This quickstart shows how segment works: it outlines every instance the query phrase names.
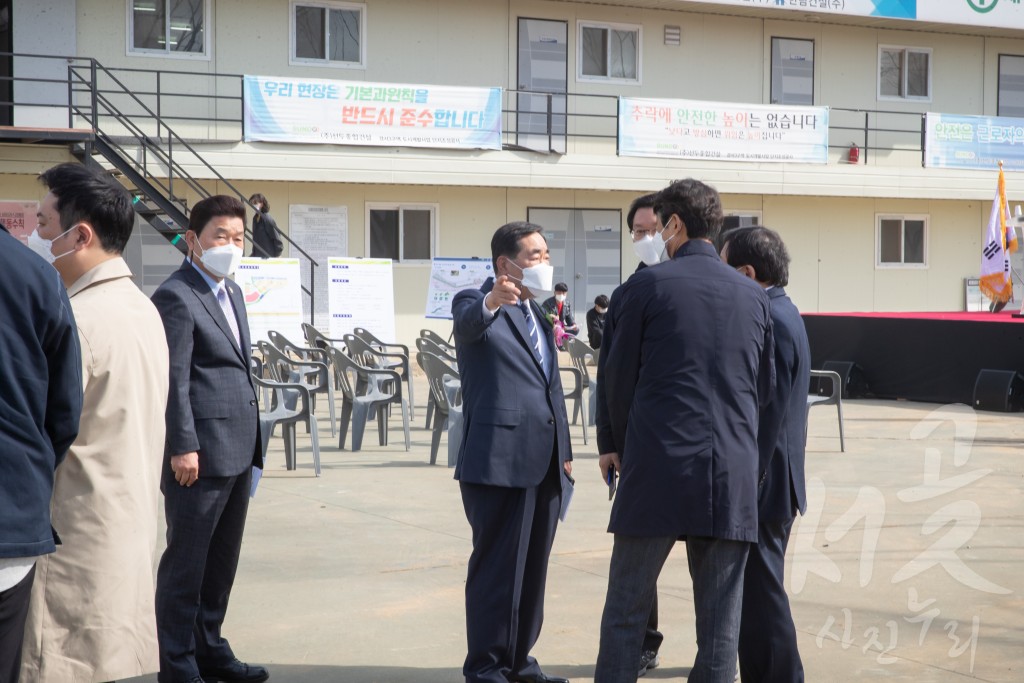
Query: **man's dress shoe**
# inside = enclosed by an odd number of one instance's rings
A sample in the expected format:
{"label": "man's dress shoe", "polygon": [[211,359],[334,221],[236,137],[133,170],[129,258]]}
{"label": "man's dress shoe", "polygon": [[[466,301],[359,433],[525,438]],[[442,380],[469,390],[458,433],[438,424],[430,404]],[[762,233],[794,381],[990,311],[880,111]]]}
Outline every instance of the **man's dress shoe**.
{"label": "man's dress shoe", "polygon": [[540,674],[523,677],[524,676],[515,677],[515,676],[510,679],[512,683],[571,683],[567,678],[548,676],[542,673]]}
{"label": "man's dress shoe", "polygon": [[269,674],[266,668],[256,665],[247,664],[236,659],[224,665],[213,667],[200,667],[201,678],[208,683],[219,681],[223,683],[261,683],[269,679]]}

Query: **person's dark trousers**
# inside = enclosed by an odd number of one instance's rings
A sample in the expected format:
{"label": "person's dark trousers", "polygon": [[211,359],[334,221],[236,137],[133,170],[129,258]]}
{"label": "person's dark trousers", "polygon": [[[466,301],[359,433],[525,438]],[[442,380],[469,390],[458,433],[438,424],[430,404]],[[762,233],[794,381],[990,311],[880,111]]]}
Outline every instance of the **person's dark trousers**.
{"label": "person's dark trousers", "polygon": [[650,651],[655,653],[659,652],[664,636],[658,629],[658,600],[657,591],[655,587],[654,595],[641,650],[644,652]]}
{"label": "person's dark trousers", "polygon": [[759,525],[759,543],[751,548],[745,571],[743,608],[739,639],[739,662],[741,679],[746,683],[804,683],[804,673],[798,649],[796,632],[784,583],[784,561],[793,519],[785,521],[762,521]]}
{"label": "person's dark trousers", "polygon": [[190,680],[200,675],[199,668],[226,664],[235,658],[230,646],[220,633],[237,567],[250,492],[251,469],[235,477],[201,477],[190,488],[179,485],[167,468],[162,481],[167,525],[167,547],[159,563],[156,592],[156,613],[160,663],[159,683],[173,683]]}
{"label": "person's dark trousers", "polygon": [[0,683],[17,683],[20,676],[22,649],[31,591],[34,580],[35,566],[33,566],[26,576],[17,584],[0,593]]}
{"label": "person's dark trousers", "polygon": [[547,568],[557,524],[561,497],[561,475],[559,461],[554,457],[552,467],[539,486],[525,489],[460,483],[465,513],[472,529],[473,549],[469,562],[465,592],[468,652],[463,669],[466,683],[507,683],[509,676],[535,676],[543,672],[530,653],[541,632]]}
{"label": "person's dark trousers", "polygon": [[[615,534],[609,574],[609,585],[601,624],[600,645],[594,681],[598,683],[632,683],[636,681],[645,628],[660,572],[675,542],[675,537],[634,537]],[[693,587],[698,653],[688,679],[688,683],[732,683],[735,675],[737,645],[742,598],[744,568],[750,543],[691,536],[686,541],[688,562]]]}

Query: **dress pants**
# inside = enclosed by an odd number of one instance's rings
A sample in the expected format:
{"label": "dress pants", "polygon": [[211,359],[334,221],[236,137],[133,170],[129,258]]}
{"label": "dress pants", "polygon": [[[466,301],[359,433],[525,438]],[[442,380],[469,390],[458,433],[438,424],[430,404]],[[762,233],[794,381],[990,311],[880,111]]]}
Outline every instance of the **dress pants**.
{"label": "dress pants", "polygon": [[643,641],[642,647],[642,651],[646,651],[659,652],[664,636],[658,629],[658,602],[657,589],[655,588],[654,595]]}
{"label": "dress pants", "polygon": [[[616,534],[611,559],[608,590],[601,624],[600,645],[594,681],[598,683],[635,683],[645,630],[659,574],[677,538],[673,537],[638,537]],[[693,586],[698,651],[688,683],[732,683],[735,676],[737,645],[742,598],[744,569],[750,543],[712,538],[689,536],[686,541],[688,563]]]}
{"label": "dress pants", "polygon": [[34,565],[21,581],[5,591],[0,592],[0,683],[15,683],[20,676],[22,650],[25,628],[35,571]]}
{"label": "dress pants", "polygon": [[551,467],[539,486],[524,489],[460,483],[465,512],[472,529],[473,549],[469,562],[466,586],[466,615],[468,652],[463,669],[466,683],[507,683],[509,676],[535,676],[541,673],[540,665],[529,654],[541,631],[547,569],[560,509],[562,472],[557,457],[553,457]]}
{"label": "dress pants", "polygon": [[804,674],[797,644],[795,627],[784,583],[784,560],[793,520],[784,521],[763,521],[759,523],[759,543],[751,548],[745,572],[742,618],[739,636],[739,661],[741,678],[746,683],[804,683]]}
{"label": "dress pants", "polygon": [[220,633],[237,567],[250,492],[251,469],[233,477],[200,477],[191,487],[178,485],[166,467],[162,483],[167,524],[167,547],[159,563],[156,592],[156,611],[160,661],[159,683],[178,683],[199,676],[199,667],[215,666],[229,662],[235,658],[230,646]]}

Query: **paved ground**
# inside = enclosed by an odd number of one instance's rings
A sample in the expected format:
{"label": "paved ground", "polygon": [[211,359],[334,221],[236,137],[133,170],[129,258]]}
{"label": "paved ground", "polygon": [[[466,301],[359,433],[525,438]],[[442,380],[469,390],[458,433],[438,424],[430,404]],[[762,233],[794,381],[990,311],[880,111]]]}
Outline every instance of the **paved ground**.
{"label": "paved ground", "polygon": [[[835,410],[827,406],[812,410],[808,458],[809,511],[793,528],[787,580],[809,683],[874,679],[911,682],[1024,681],[1024,472],[1024,417],[904,402],[846,402],[846,453],[840,453]],[[424,429],[422,408],[415,419],[412,450],[406,453],[394,428],[390,446],[379,447],[370,431],[363,452],[338,451],[327,429],[321,429],[323,477],[313,477],[308,439],[300,435],[299,469],[285,471],[280,438],[272,442],[267,471],[251,506],[241,562],[225,632],[240,657],[269,666],[273,681],[292,683],[443,683],[459,681],[464,649],[463,585],[471,537],[450,468],[428,465],[430,433]],[[591,683],[610,552],[607,491],[597,473],[595,440],[584,446],[580,427],[573,428],[577,490],[568,519],[558,531],[550,570],[545,627],[535,653],[547,672]],[[648,675],[651,680],[684,680],[695,655],[692,603],[683,545],[672,554],[659,584],[664,641],[661,667]]]}

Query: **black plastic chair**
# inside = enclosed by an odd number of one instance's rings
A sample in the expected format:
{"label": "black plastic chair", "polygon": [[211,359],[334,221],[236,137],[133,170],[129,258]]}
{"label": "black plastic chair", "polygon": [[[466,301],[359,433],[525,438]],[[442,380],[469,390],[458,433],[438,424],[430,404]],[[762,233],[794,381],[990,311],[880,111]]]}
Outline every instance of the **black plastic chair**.
{"label": "black plastic chair", "polygon": [[282,428],[282,437],[284,441],[286,468],[291,471],[297,468],[296,425],[301,422],[306,425],[311,441],[315,476],[320,477],[321,471],[318,426],[311,409],[311,398],[308,389],[301,384],[271,381],[254,374],[252,378],[255,385],[269,395],[267,406],[261,411],[259,417],[261,430],[263,455],[265,461],[270,439],[279,424]]}
{"label": "black plastic chair", "polygon": [[[416,338],[415,344],[418,352],[428,353],[441,358],[457,375],[458,371],[457,361],[453,350],[450,354],[443,346],[438,344],[431,339],[424,337]],[[426,410],[426,416],[424,428],[430,428],[431,423],[436,404],[433,397],[433,393],[428,395],[428,400]]]}
{"label": "black plastic chair", "polygon": [[311,409],[315,410],[315,394],[323,393],[327,395],[332,437],[336,434],[336,427],[334,397],[334,383],[331,376],[330,361],[325,352],[317,350],[327,362],[320,360],[301,360],[288,355],[273,344],[262,340],[257,346],[273,379],[279,382],[291,383],[298,382],[308,390],[311,400]]}
{"label": "black plastic chair", "polygon": [[459,376],[443,358],[426,352],[417,352],[416,359],[418,364],[426,375],[434,408],[434,424],[432,432],[430,460],[431,465],[435,464],[440,441],[441,435],[448,427],[450,414],[453,410],[445,385],[446,380],[460,381]]}
{"label": "black plastic chair", "polygon": [[402,383],[397,371],[363,366],[337,348],[332,347],[326,350],[331,357],[333,369],[342,394],[342,405],[339,432],[339,449],[344,449],[350,423],[352,430],[352,452],[360,451],[367,421],[372,413],[376,414],[380,446],[388,444],[388,408],[395,403],[401,408],[406,451],[410,450],[411,446],[408,409],[402,394]]}
{"label": "black plastic chair", "polygon": [[355,327],[352,334],[389,358],[382,367],[386,367],[400,371],[408,386],[410,412],[414,417],[414,398],[413,377],[411,372],[410,353],[409,347],[403,344],[384,342],[364,328]]}

